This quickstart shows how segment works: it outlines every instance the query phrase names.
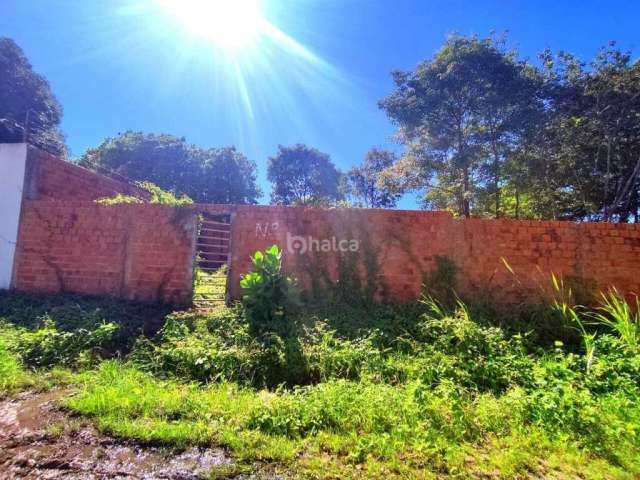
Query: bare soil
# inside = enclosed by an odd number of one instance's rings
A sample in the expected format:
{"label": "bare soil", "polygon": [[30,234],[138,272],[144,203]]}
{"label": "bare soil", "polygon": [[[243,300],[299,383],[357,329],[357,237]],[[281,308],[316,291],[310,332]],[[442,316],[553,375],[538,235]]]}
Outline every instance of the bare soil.
{"label": "bare soil", "polygon": [[183,451],[161,448],[147,447],[101,435],[91,424],[58,408],[57,401],[71,394],[68,390],[56,390],[43,393],[26,392],[0,402],[0,479],[72,479],[76,480],[101,479],[159,479],[186,480],[209,478],[211,470],[224,471],[229,467],[230,477],[245,477],[244,473],[234,476],[232,461],[222,449],[208,448],[193,448]]}

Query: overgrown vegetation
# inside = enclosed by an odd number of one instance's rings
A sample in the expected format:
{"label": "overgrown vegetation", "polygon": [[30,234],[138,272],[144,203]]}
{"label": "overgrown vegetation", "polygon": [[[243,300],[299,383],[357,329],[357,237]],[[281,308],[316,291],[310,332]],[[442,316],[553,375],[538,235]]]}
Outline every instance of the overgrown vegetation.
{"label": "overgrown vegetation", "polygon": [[[150,443],[179,446],[217,444],[227,446],[240,462],[273,461],[299,478],[404,478],[481,477],[636,478],[640,473],[640,363],[637,307],[613,291],[603,296],[600,308],[590,309],[571,303],[572,294],[560,279],[554,279],[556,300],[528,315],[488,310],[484,305],[466,304],[459,300],[446,305],[426,296],[421,302],[403,305],[326,305],[315,308],[286,309],[291,281],[283,273],[277,248],[254,257],[254,274],[245,276],[246,302],[206,314],[191,311],[171,313],[157,335],[140,336],[128,355],[120,337],[101,344],[109,324],[121,328],[115,306],[98,315],[90,308],[97,299],[45,299],[40,306],[34,297],[0,297],[0,313],[6,319],[0,332],[0,387],[4,392],[16,387],[33,366],[63,364],[77,368],[78,393],[66,405],[75,412],[92,417],[100,429],[114,435]],[[543,313],[547,327],[544,337],[532,332]],[[441,287],[451,280],[451,269],[442,261],[442,277]],[[65,343],[68,332],[76,332],[74,344]],[[33,343],[44,353],[34,356],[30,347]],[[577,341],[564,342],[570,331]],[[100,361],[118,351],[122,356]]]}
{"label": "overgrown vegetation", "polygon": [[87,377],[83,392],[69,403],[72,409],[95,417],[100,426],[110,433],[154,443],[185,444],[217,443],[229,446],[242,460],[278,460],[312,476],[420,476],[428,472],[435,475],[486,475],[498,470],[503,477],[553,474],[630,478],[640,473],[639,395],[640,358],[625,340],[608,332],[596,336],[596,355],[590,359],[582,352],[568,352],[560,343],[550,350],[528,345],[525,337],[476,322],[463,304],[448,312],[434,302],[426,302],[412,327],[413,333],[396,336],[372,328],[350,339],[319,319],[299,336],[301,351],[295,377],[286,361],[286,343],[263,345],[251,335],[241,307],[208,316],[185,314],[171,317],[158,341],[139,349],[134,363],[104,363],[96,375]]}
{"label": "overgrown vegetation", "polygon": [[171,191],[167,191],[148,181],[135,182],[136,186],[150,194],[148,198],[141,198],[137,196],[119,193],[112,197],[106,197],[95,200],[98,204],[107,205],[132,204],[152,203],[150,204],[163,204],[176,206],[193,204],[193,200],[186,195],[178,196]]}
{"label": "overgrown vegetation", "polygon": [[19,355],[23,364],[30,367],[71,366],[92,365],[101,359],[120,356],[129,352],[134,345],[136,338],[144,334],[151,336],[161,327],[164,317],[169,311],[166,307],[145,303],[137,303],[111,298],[64,294],[39,296],[27,294],[0,292],[0,328],[6,347]]}
{"label": "overgrown vegetation", "polygon": [[226,295],[227,277],[227,267],[225,264],[216,271],[206,271],[199,267],[196,260],[194,267],[194,276],[193,297],[194,303],[204,300],[213,299],[218,300],[221,305],[224,304],[224,299]]}
{"label": "overgrown vegetation", "polygon": [[8,350],[6,343],[5,334],[1,329],[0,331],[0,359],[0,395],[3,393],[12,389],[21,383],[24,378],[24,373],[19,363],[17,356]]}

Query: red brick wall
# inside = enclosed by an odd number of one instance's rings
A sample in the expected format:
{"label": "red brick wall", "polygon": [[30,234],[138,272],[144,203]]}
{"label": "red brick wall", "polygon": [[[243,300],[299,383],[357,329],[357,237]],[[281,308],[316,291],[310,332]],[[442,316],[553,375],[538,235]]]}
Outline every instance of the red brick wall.
{"label": "red brick wall", "polygon": [[334,280],[339,279],[336,253],[315,252],[304,255],[287,253],[287,233],[320,239],[357,239],[361,244],[355,260],[362,277],[375,279],[377,297],[402,301],[420,296],[424,276],[435,269],[435,256],[446,256],[458,265],[459,293],[466,295],[492,295],[496,301],[511,302],[530,299],[549,286],[552,272],[575,284],[576,280],[594,292],[614,286],[626,293],[640,293],[640,225],[502,220],[458,220],[443,212],[394,211],[386,210],[328,210],[280,207],[237,206],[232,229],[231,293],[236,297],[240,297],[239,276],[250,268],[249,258],[254,251],[276,243],[284,250],[285,266],[308,287],[322,278],[322,269]]}
{"label": "red brick wall", "polygon": [[[459,292],[463,295],[489,295],[497,302],[512,302],[529,299],[548,285],[551,271],[567,279],[577,278],[595,292],[615,286],[627,294],[640,291],[640,226],[596,223],[546,222],[502,220],[458,220],[445,213],[378,210],[311,209],[287,207],[199,205],[179,209],[156,205],[99,206],[90,202],[26,201],[23,206],[13,286],[20,289],[39,292],[63,290],[99,294],[112,294],[134,299],[161,300],[173,303],[187,303],[190,298],[195,236],[195,212],[228,213],[232,215],[230,294],[237,299],[241,296],[239,277],[250,269],[250,257],[255,251],[277,243],[284,251],[285,267],[310,291],[326,285],[325,280],[339,280],[340,262],[372,282],[378,299],[407,300],[419,297],[424,276],[435,270],[435,256],[446,256],[458,265]],[[303,254],[287,252],[287,234],[322,240],[356,240],[359,247],[357,253],[314,252]],[[508,263],[514,274],[504,264]]]}
{"label": "red brick wall", "polygon": [[103,206],[89,202],[62,202],[25,200],[23,204],[14,269],[14,289],[34,292],[54,292],[65,291],[92,294],[109,294],[136,300],[161,300],[168,303],[185,304],[190,302],[191,292],[192,265],[195,245],[195,218],[194,213],[159,205],[133,205]]}
{"label": "red brick wall", "polygon": [[97,173],[56,157],[30,146],[28,150],[25,184],[25,197],[30,199],[51,200],[92,200],[100,198],[113,196],[119,193],[138,196],[146,198],[149,194],[124,179],[121,180]]}

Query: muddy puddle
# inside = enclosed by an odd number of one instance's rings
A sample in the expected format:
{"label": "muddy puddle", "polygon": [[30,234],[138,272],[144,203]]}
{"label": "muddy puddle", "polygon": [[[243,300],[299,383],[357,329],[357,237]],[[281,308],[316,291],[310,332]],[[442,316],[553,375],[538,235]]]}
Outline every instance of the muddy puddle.
{"label": "muddy puddle", "polygon": [[44,393],[23,393],[14,398],[0,401],[0,479],[162,479],[185,480],[209,478],[212,470],[230,467],[232,462],[222,449],[193,448],[183,451],[145,447],[100,435],[87,421],[69,415],[57,406],[56,402],[71,394],[63,389]]}

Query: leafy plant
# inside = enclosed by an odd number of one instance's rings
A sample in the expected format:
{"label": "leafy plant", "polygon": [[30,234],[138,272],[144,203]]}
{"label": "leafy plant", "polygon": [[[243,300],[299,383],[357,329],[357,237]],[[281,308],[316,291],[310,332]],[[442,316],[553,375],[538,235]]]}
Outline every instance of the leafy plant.
{"label": "leafy plant", "polygon": [[244,291],[243,303],[252,333],[257,337],[273,334],[286,338],[291,336],[295,330],[292,319],[289,315],[294,305],[294,299],[296,282],[293,278],[285,276],[282,270],[282,255],[277,246],[273,245],[263,252],[257,251],[252,258],[252,271],[246,274],[241,280],[240,284]]}

